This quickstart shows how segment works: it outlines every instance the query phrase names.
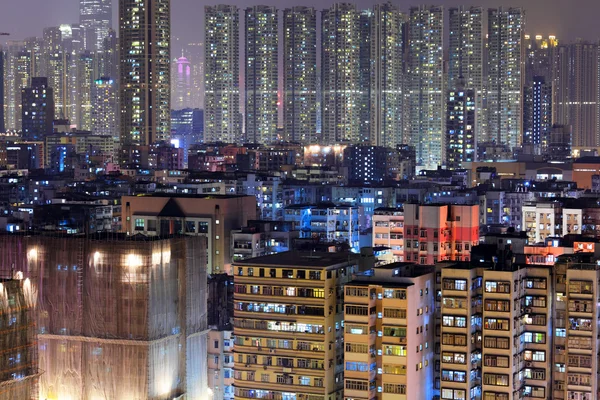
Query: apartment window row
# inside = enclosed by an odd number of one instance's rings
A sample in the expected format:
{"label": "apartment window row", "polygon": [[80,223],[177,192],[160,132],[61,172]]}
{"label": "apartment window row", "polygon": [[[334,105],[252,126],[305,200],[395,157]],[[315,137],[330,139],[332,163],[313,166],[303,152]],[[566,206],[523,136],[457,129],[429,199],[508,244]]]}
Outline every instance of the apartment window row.
{"label": "apartment window row", "polygon": [[484,376],[483,383],[487,385],[498,386],[508,386],[509,384],[509,375],[505,374],[485,373]]}
{"label": "apartment window row", "polygon": [[407,317],[407,313],[406,309],[388,308],[384,308],[383,316],[386,318],[399,318],[404,319]]}
{"label": "apartment window row", "polygon": [[483,396],[483,400],[509,400],[509,394],[505,393],[499,393],[486,391]]}
{"label": "apartment window row", "polygon": [[369,290],[368,288],[350,287],[347,286],[345,289],[346,296],[361,297],[368,297],[369,295]]}
{"label": "apartment window row", "polygon": [[443,369],[442,372],[441,377],[442,381],[461,382],[466,382],[466,374],[468,374],[464,371],[460,371],[448,370]]}
{"label": "apartment window row", "polygon": [[545,351],[539,350],[525,350],[522,355],[522,359],[525,361],[541,362],[545,362],[546,358],[545,357]]}
{"label": "apartment window row", "polygon": [[569,367],[573,367],[590,368],[592,365],[592,357],[587,355],[569,355],[567,359],[567,364]]}
{"label": "apartment window row", "polygon": [[485,292],[490,293],[510,293],[511,291],[511,283],[506,281],[485,281]]}
{"label": "apartment window row", "polygon": [[485,329],[492,330],[509,331],[510,329],[510,320],[506,319],[492,318],[485,318],[484,323],[484,325]]}
{"label": "apartment window row", "polygon": [[442,284],[443,291],[444,290],[449,290],[466,291],[467,289],[467,281],[463,279],[458,279],[444,278]]}
{"label": "apartment window row", "polygon": [[406,375],[406,365],[386,364],[384,364],[381,372],[384,374],[399,375]]}
{"label": "apartment window row", "polygon": [[591,281],[583,281],[571,280],[569,281],[569,285],[568,287],[569,293],[580,294],[593,294],[593,282]]}
{"label": "apartment window row", "polygon": [[524,332],[520,337],[520,344],[527,343],[542,344],[546,343],[546,335],[545,333],[537,332]]}
{"label": "apartment window row", "polygon": [[317,324],[298,323],[283,321],[284,322],[276,321],[248,320],[249,319],[241,320],[235,319],[234,322],[235,327],[243,329],[248,329],[276,331],[291,332],[301,332],[315,334],[324,334],[325,330],[323,325]]}
{"label": "apartment window row", "polygon": [[374,333],[375,331],[375,327],[370,327],[370,329],[368,325],[353,324],[347,323],[344,325],[345,331],[345,333],[351,334],[362,335],[366,335],[370,333]]}
{"label": "apartment window row", "polygon": [[525,379],[542,380],[546,380],[546,370],[544,369],[538,369],[526,368],[520,372],[520,379],[527,378]]}
{"label": "apartment window row", "polygon": [[446,308],[457,309],[466,309],[467,307],[467,300],[466,298],[462,298],[444,297],[442,300],[442,306]]}
{"label": "apartment window row", "polygon": [[236,302],[234,308],[235,310],[247,312],[276,313],[291,315],[301,315],[324,316],[324,307],[304,306],[300,306],[280,304],[264,303],[254,303]]}
{"label": "apartment window row", "polygon": [[457,316],[445,315],[442,318],[442,326],[449,327],[460,327],[462,328],[466,327],[466,321],[467,321],[466,317],[461,316]]}
{"label": "apartment window row", "polygon": [[234,287],[234,292],[240,294],[253,294],[258,295],[262,294],[268,296],[283,296],[292,297],[315,298],[324,298],[325,294],[324,289],[303,288],[270,286],[252,285],[236,284]]}
{"label": "apartment window row", "polygon": [[581,349],[588,349],[588,350],[592,348],[592,339],[593,338],[589,337],[570,335],[568,339],[568,347],[570,348]]}
{"label": "apartment window row", "polygon": [[593,326],[592,319],[588,318],[569,318],[569,326],[568,324],[569,329],[579,331],[591,331],[593,330]]}
{"label": "apartment window row", "polygon": [[384,326],[383,329],[383,336],[394,337],[398,337],[405,338],[407,330],[406,327],[394,327]]}
{"label": "apartment window row", "polygon": [[510,364],[510,361],[508,356],[493,355],[485,355],[484,358],[484,365],[489,367],[508,368]]}
{"label": "apartment window row", "polygon": [[466,400],[466,391],[462,389],[441,388],[441,399],[462,400]]}
{"label": "apartment window row", "polygon": [[383,393],[400,394],[406,394],[406,385],[400,384],[384,383],[383,388]]}
{"label": "apartment window row", "polygon": [[510,338],[497,337],[489,336],[485,336],[484,339],[484,347],[487,348],[505,349],[509,349],[510,347]]}
{"label": "apartment window row", "polygon": [[363,380],[359,380],[347,379],[345,381],[345,388],[350,390],[367,391],[368,391],[370,387],[374,387],[376,383]]}
{"label": "apartment window row", "polygon": [[525,281],[525,288],[532,289],[546,289],[547,287],[547,279],[545,278],[526,278]]}
{"label": "apartment window row", "polygon": [[405,356],[407,355],[406,346],[398,345],[384,345],[383,351],[383,355],[401,356]]}
{"label": "apartment window row", "polygon": [[547,307],[547,300],[546,296],[533,296],[529,295],[524,297],[523,301],[523,305],[526,307],[530,307],[545,308]]}
{"label": "apartment window row", "polygon": [[466,353],[450,352],[443,352],[442,355],[442,363],[459,364],[466,364]]}
{"label": "apartment window row", "polygon": [[568,305],[568,310],[571,312],[592,312],[594,306],[592,301],[588,300],[569,300]]}
{"label": "apartment window row", "polygon": [[523,323],[530,325],[541,326],[546,326],[546,324],[547,318],[545,314],[526,314],[522,319]]}
{"label": "apartment window row", "polygon": [[570,400],[591,400],[595,397],[593,397],[591,392],[579,391],[575,391],[569,390],[567,393],[567,399]]}
{"label": "apartment window row", "polygon": [[383,297],[387,299],[406,299],[406,290],[404,289],[384,289]]}
{"label": "apartment window row", "polygon": [[[350,315],[363,316],[367,316],[371,313],[369,313],[369,308],[366,306],[364,306],[346,305],[345,308],[345,314]],[[373,314],[375,309],[373,306],[373,312],[370,314]]]}
{"label": "apartment window row", "polygon": [[567,377],[567,380],[568,384],[572,385],[587,386],[591,386],[592,382],[592,379],[590,374],[578,373],[569,373]]}
{"label": "apartment window row", "polygon": [[527,385],[523,387],[522,392],[523,396],[527,397],[538,398],[546,398],[545,392],[545,388],[543,387],[529,386]]}
{"label": "apartment window row", "polygon": [[442,336],[442,344],[445,345],[462,346],[466,346],[467,344],[467,336],[463,334],[445,333]]}
{"label": "apartment window row", "polygon": [[369,353],[370,348],[368,344],[363,344],[346,342],[345,345],[345,351],[351,353],[360,353],[364,354]]}
{"label": "apartment window row", "polygon": [[370,363],[372,364],[361,362],[346,362],[345,366],[345,370],[348,371],[356,371],[363,372],[374,371],[376,368],[376,363]]}
{"label": "apartment window row", "polygon": [[485,306],[484,306],[486,311],[490,311],[507,312],[511,311],[510,308],[510,301],[508,300],[492,300],[486,299],[485,302]]}

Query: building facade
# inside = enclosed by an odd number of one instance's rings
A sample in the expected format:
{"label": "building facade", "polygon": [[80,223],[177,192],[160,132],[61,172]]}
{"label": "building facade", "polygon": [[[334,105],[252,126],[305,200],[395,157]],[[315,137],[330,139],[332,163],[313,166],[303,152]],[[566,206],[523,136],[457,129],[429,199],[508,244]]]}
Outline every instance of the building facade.
{"label": "building facade", "polygon": [[286,140],[305,144],[318,143],[316,122],[317,112],[317,16],[315,8],[299,6],[298,7],[286,8],[283,13],[284,45],[284,63],[283,67],[284,93],[284,136]]}
{"label": "building facade", "polygon": [[237,7],[227,5],[205,6],[205,56],[204,60],[205,76],[205,114],[204,131],[207,142],[214,142],[237,143],[242,141],[241,136],[242,125],[240,113],[239,64],[239,11]]}
{"label": "building facade", "polygon": [[253,143],[268,144],[274,142],[277,138],[278,106],[278,77],[279,73],[278,66],[278,11],[276,7],[262,6],[254,6],[245,10],[245,132],[246,142]]}
{"label": "building facade", "polygon": [[126,0],[119,3],[120,28],[119,33],[120,59],[120,108],[121,112],[120,125],[120,138],[123,146],[147,146],[170,138],[170,30],[170,0]]}
{"label": "building facade", "polygon": [[409,110],[410,120],[409,142],[416,150],[416,165],[429,169],[435,169],[444,162],[444,101],[445,93],[443,61],[444,11],[443,7],[433,7],[422,6],[411,7],[409,19],[408,60]]}

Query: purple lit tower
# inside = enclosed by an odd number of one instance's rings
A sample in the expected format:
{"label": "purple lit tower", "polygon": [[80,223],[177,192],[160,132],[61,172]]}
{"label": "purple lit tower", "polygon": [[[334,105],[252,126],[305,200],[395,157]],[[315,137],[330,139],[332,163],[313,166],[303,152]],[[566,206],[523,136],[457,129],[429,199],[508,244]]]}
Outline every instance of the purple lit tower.
{"label": "purple lit tower", "polygon": [[191,108],[192,83],[191,68],[191,64],[186,57],[182,56],[173,62],[173,71],[172,76],[174,80],[172,84],[172,106],[173,110],[179,110],[187,108]]}

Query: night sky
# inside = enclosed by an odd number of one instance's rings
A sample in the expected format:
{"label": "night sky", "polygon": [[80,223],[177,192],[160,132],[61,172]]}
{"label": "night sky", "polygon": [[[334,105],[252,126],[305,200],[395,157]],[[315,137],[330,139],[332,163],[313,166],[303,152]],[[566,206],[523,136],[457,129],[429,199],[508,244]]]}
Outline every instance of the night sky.
{"label": "night sky", "polygon": [[[579,37],[589,40],[598,40],[600,36],[600,0],[513,0],[483,0],[477,3],[462,3],[468,5],[478,5],[486,7],[509,6],[523,6],[527,13],[527,32],[533,34],[554,34],[565,43]],[[22,39],[28,36],[41,36],[43,27],[54,26],[64,23],[78,23],[79,0],[0,0],[0,32],[8,32],[12,34],[8,39]],[[188,0],[172,0],[172,20],[173,38],[180,38],[180,43],[196,42],[202,39],[203,6],[207,4],[230,3],[236,4],[241,8],[251,5],[263,4],[274,5],[281,9],[295,5],[306,5],[322,9],[335,2],[330,0],[288,0],[270,1],[252,0],[224,1]],[[392,1],[406,12],[411,4],[441,4],[445,6],[455,6],[461,3],[454,0],[441,0],[437,1]],[[355,2],[360,8],[367,8],[376,2],[360,0]],[[113,0],[113,7],[115,14],[114,23],[117,30],[116,12],[119,0]],[[174,51],[179,48],[178,43],[173,43]],[[2,44],[8,37],[0,37]]]}

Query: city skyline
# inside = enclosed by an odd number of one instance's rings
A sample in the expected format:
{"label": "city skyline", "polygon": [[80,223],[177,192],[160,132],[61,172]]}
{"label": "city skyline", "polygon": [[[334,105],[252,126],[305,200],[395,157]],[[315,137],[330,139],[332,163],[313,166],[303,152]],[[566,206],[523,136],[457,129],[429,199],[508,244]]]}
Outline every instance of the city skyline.
{"label": "city skyline", "polygon": [[[527,31],[532,34],[555,35],[567,42],[580,38],[595,40],[600,38],[600,30],[595,22],[595,16],[600,14],[600,3],[590,0],[578,0],[574,2],[566,3],[555,0],[550,2],[542,0],[532,0],[517,2],[506,0],[485,0],[473,3],[445,0],[441,0],[430,4],[444,6],[445,8],[471,5],[485,8],[500,7],[523,7],[527,15]],[[77,1],[69,0],[56,0],[49,2],[42,0],[23,0],[20,7],[11,7],[3,10],[3,17],[0,21],[0,31],[11,33],[11,36],[3,37],[0,44],[4,44],[8,40],[21,40],[31,36],[41,36],[41,28],[79,21],[79,5]],[[172,20],[178,22],[173,24],[173,36],[174,54],[181,54],[176,51],[183,44],[199,41],[203,36],[203,24],[198,22],[206,5],[216,5],[220,3],[232,4],[242,8],[260,4],[277,6],[281,11],[285,8],[302,5],[320,10],[330,7],[335,1],[320,2],[315,0],[300,3],[294,0],[266,1],[245,0],[232,2],[179,0],[172,7]],[[404,13],[412,6],[423,4],[423,2],[406,2],[392,1]],[[354,2],[359,9],[372,8],[378,2],[362,0]],[[113,0],[113,29],[117,29],[118,19],[117,14],[118,0]],[[190,5],[197,12],[190,12]],[[25,19],[28,24],[22,24]]]}

